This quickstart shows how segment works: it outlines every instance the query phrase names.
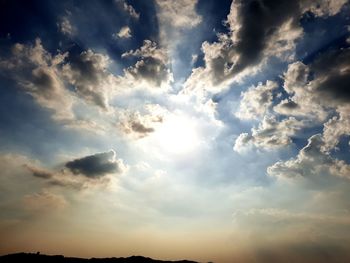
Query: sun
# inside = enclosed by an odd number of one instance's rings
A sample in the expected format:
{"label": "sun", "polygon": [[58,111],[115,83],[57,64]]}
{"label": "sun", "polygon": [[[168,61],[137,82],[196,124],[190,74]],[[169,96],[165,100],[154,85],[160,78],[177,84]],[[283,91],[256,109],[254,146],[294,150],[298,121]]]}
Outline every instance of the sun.
{"label": "sun", "polygon": [[200,135],[196,126],[195,121],[191,118],[187,116],[176,114],[167,117],[162,124],[154,133],[152,136],[157,146],[161,148],[161,150],[167,153],[176,154],[184,154],[192,152],[196,150],[200,143]]}

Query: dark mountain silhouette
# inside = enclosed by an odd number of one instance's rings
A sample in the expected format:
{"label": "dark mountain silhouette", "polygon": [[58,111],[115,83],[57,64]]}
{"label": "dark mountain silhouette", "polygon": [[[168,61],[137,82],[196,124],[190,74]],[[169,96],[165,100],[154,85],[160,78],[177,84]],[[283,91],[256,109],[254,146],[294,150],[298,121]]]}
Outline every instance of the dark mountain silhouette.
{"label": "dark mountain silhouette", "polygon": [[80,258],[69,257],[65,257],[61,255],[43,255],[39,253],[34,254],[32,253],[18,253],[2,256],[0,256],[0,263],[18,263],[16,262],[25,263],[29,262],[40,263],[197,263],[197,262],[185,260],[175,261],[167,261],[155,260],[150,258],[139,256],[133,256],[125,258],[92,258],[88,259]]}

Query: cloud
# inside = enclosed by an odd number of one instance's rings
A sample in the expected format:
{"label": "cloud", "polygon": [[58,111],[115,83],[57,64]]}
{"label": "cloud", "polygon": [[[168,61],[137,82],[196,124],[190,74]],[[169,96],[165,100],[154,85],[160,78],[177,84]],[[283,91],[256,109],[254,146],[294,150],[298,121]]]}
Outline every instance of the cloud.
{"label": "cloud", "polygon": [[48,186],[57,186],[69,188],[77,190],[80,190],[85,188],[89,188],[90,184],[83,178],[71,176],[73,175],[65,170],[57,171],[55,171],[49,170],[41,167],[37,164],[32,164],[28,162],[23,165],[34,177],[39,178],[45,180]]}
{"label": "cloud", "polygon": [[322,151],[324,144],[321,134],[317,134],[312,136],[308,140],[308,144],[303,148],[300,151],[296,158],[291,159],[287,161],[280,161],[269,167],[268,167],[267,171],[269,175],[279,178],[314,177],[328,175],[338,176],[350,179],[350,165],[341,160],[332,157],[326,152]]}
{"label": "cloud", "polygon": [[330,6],[335,7],[327,12],[318,12],[317,14],[321,16],[330,15],[334,15],[340,11],[340,7],[347,1],[340,1],[336,0],[330,1],[290,1],[286,0],[280,1],[276,0],[272,1],[267,1],[263,0],[257,1],[243,1],[241,0],[232,2],[230,14],[228,15],[227,22],[230,28],[234,51],[238,56],[232,69],[233,73],[238,72],[249,66],[259,63],[262,58],[266,55],[275,55],[281,57],[286,51],[295,49],[295,41],[302,36],[303,30],[300,28],[299,21],[304,13],[308,11],[314,12],[321,9],[326,10]]}
{"label": "cloud", "polygon": [[143,114],[138,111],[130,112],[132,111],[126,111],[120,115],[119,126],[120,130],[126,134],[136,138],[143,138],[147,136],[155,131],[155,126],[158,124],[163,122],[164,114],[155,111],[154,113],[152,110],[153,109],[152,105],[148,105],[146,112],[148,112]]}
{"label": "cloud", "polygon": [[[298,61],[289,65],[288,69],[284,75],[284,88],[289,97],[281,101],[273,110],[278,113],[289,116],[296,116],[304,118],[315,124],[324,123],[323,135],[319,134],[313,136],[308,140],[308,144],[302,149],[296,157],[287,161],[281,161],[276,163],[268,168],[268,174],[278,177],[305,177],[325,174],[343,177],[349,177],[350,165],[343,160],[332,157],[330,153],[336,149],[342,136],[350,134],[350,109],[349,105],[350,99],[350,95],[348,87],[350,80],[350,49],[345,48],[335,51],[328,51],[319,55],[308,65]],[[246,136],[237,141],[241,144],[247,140]],[[326,121],[329,116],[331,117]]]}
{"label": "cloud", "polygon": [[57,24],[58,27],[60,31],[61,32],[65,35],[70,36],[74,35],[76,32],[76,28],[72,26],[72,25],[68,17],[65,16],[60,19],[60,20]]}
{"label": "cloud", "polygon": [[235,114],[238,118],[243,119],[257,119],[265,115],[272,105],[273,103],[273,91],[278,88],[278,83],[271,81],[266,81],[266,83],[264,86],[261,82],[258,86],[250,88],[249,90],[241,94],[241,98],[239,110]]}
{"label": "cloud", "polygon": [[46,170],[42,168],[38,168],[38,167],[27,164],[23,165],[30,171],[31,171],[33,176],[36,177],[46,179],[50,179],[54,177],[55,175],[56,174],[48,170]]}
{"label": "cloud", "polygon": [[125,27],[122,27],[118,33],[113,34],[113,37],[117,39],[118,38],[131,38],[132,34],[131,36],[131,29],[127,26],[123,26]]}
{"label": "cloud", "polygon": [[331,102],[333,107],[335,107],[339,104],[350,103],[350,92],[347,84],[350,80],[350,48],[340,49],[341,50],[327,52],[319,56],[310,66],[310,71],[314,74],[314,78],[309,84],[312,89],[316,91],[319,96],[318,101],[321,103],[325,103],[325,98]]}
{"label": "cloud", "polygon": [[134,87],[146,85],[151,88],[168,88],[170,84],[173,80],[173,76],[168,67],[168,58],[166,50],[158,47],[156,43],[149,40],[145,40],[142,47],[138,49],[129,51],[122,54],[122,58],[133,57],[138,57],[140,58],[135,65],[124,69],[126,83],[129,85]]}
{"label": "cloud", "polygon": [[[202,45],[202,50],[204,54],[205,66],[193,70],[192,75],[187,79],[185,88],[191,90],[199,89],[204,87],[208,90],[219,90],[224,88],[235,81],[239,81],[246,76],[255,74],[259,69],[265,65],[269,58],[274,57],[287,61],[294,59],[294,52],[297,42],[303,36],[303,30],[300,25],[300,20],[307,11],[314,12],[320,16],[329,16],[334,15],[340,11],[342,6],[347,1],[297,1],[279,0],[269,1],[265,0],[253,1],[237,0],[239,1],[232,1],[230,12],[227,17],[226,24],[228,28],[229,32],[225,34],[218,34],[218,41],[211,43],[205,41]],[[332,5],[332,10],[325,11]],[[203,79],[202,83],[197,79]],[[323,10],[322,12],[315,10]]]}
{"label": "cloud", "polygon": [[133,18],[135,19],[139,19],[140,15],[141,14],[137,13],[133,6],[126,3],[125,0],[116,0],[115,2],[126,12]]}
{"label": "cloud", "polygon": [[[33,45],[17,43],[11,47],[12,56],[6,59],[0,59],[0,68],[16,82],[19,88],[32,96],[36,103],[52,112],[52,119],[69,128],[77,128],[92,131],[102,130],[100,126],[93,120],[89,120],[76,116],[74,110],[79,103],[78,96],[85,101],[94,101],[105,107],[107,94],[107,85],[111,84],[108,88],[113,90],[114,78],[111,74],[107,74],[106,69],[95,65],[102,61],[98,59],[98,54],[94,57],[91,51],[83,52],[81,60],[76,60],[70,63],[68,53],[58,53],[54,55],[47,51],[43,46],[41,41],[38,37]],[[67,80],[76,85],[76,92],[70,91],[66,86]]]}
{"label": "cloud", "polygon": [[12,54],[11,58],[1,61],[0,67],[6,71],[18,83],[23,90],[32,96],[39,105],[53,111],[53,118],[56,120],[71,120],[74,116],[72,110],[73,99],[66,90],[60,76],[60,67],[67,57],[67,53],[59,53],[53,56],[42,47],[41,39],[37,38],[34,45],[15,44],[12,48]]}
{"label": "cloud", "polygon": [[[239,72],[247,67],[259,63],[268,47],[275,44],[277,39],[287,42],[287,39],[279,39],[285,37],[291,38],[288,31],[292,30],[295,31],[298,27],[298,21],[300,17],[300,10],[298,1],[234,1],[231,6],[231,10],[228,16],[227,22],[230,27],[232,34],[231,38],[235,44],[234,51],[237,55],[232,71],[234,73]],[[278,28],[282,28],[282,33],[278,33]],[[297,38],[301,35],[299,34],[292,34]],[[295,39],[288,39],[290,41]]]}
{"label": "cloud", "polygon": [[324,133],[325,145],[329,150],[337,145],[341,136],[349,133],[350,127],[348,118],[350,111],[348,104],[350,101],[350,95],[347,82],[350,83],[350,49],[343,49],[338,51],[332,51],[321,54],[310,64],[306,65],[301,62],[296,62],[289,65],[288,69],[284,75],[284,90],[288,93],[289,97],[274,107],[274,111],[282,115],[303,117],[321,123],[325,121],[328,117],[336,112],[337,116],[332,116],[324,125]]}
{"label": "cloud", "polygon": [[201,16],[197,14],[195,8],[197,4],[197,0],[180,0],[176,1],[166,0],[156,0],[157,5],[159,10],[157,15],[161,25],[167,24],[177,28],[189,28],[197,26],[202,20]]}
{"label": "cloud", "polygon": [[100,53],[96,53],[89,49],[89,50],[83,52],[77,56],[71,56],[69,62],[62,66],[62,74],[69,83],[75,87],[75,90],[79,96],[89,103],[97,106],[104,110],[107,110],[109,106],[108,101],[109,94],[113,89],[116,84],[114,75],[108,72],[108,68],[110,61],[108,56]]}
{"label": "cloud", "polygon": [[287,93],[291,95],[288,99],[282,100],[279,104],[274,107],[274,111],[280,114],[292,116],[297,116],[306,117],[320,122],[324,120],[328,114],[325,110],[321,103],[316,103],[314,95],[309,85],[310,77],[310,68],[301,62],[297,61],[289,65],[287,70],[284,75],[284,88]]}
{"label": "cloud", "polygon": [[25,171],[29,171],[32,176],[45,181],[47,186],[55,187],[56,186],[70,189],[79,190],[89,189],[98,187],[111,185],[114,179],[114,175],[120,175],[126,172],[128,168],[124,163],[122,159],[118,159],[114,150],[106,152],[98,153],[69,161],[66,162],[63,167],[58,166],[58,169],[50,169],[44,168],[37,162],[32,162],[26,159],[20,163],[21,167],[25,167]]}
{"label": "cloud", "polygon": [[342,7],[349,1],[345,0],[318,0],[314,1],[308,0],[310,1],[301,1],[301,5],[305,10],[309,10],[317,16],[331,16],[335,15],[340,12]]}
{"label": "cloud", "polygon": [[257,128],[253,127],[251,131],[251,134],[245,133],[240,134],[236,140],[233,149],[238,152],[243,152],[250,148],[255,147],[267,149],[271,149],[289,146],[293,143],[291,137],[293,136],[305,125],[304,122],[298,120],[292,117],[281,120],[283,121],[278,121],[275,116],[264,116],[262,121]]}
{"label": "cloud", "polygon": [[108,174],[116,174],[121,173],[126,169],[121,159],[116,159],[116,152],[112,150],[108,152],[99,153],[70,161],[64,165],[74,174],[78,174],[83,175],[89,178],[98,178],[104,176]]}
{"label": "cloud", "polygon": [[335,116],[331,118],[324,124],[323,135],[323,139],[325,143],[323,150],[328,151],[335,149],[338,144],[341,137],[341,136],[346,135],[350,135],[350,106],[346,106],[338,108],[339,116]]}

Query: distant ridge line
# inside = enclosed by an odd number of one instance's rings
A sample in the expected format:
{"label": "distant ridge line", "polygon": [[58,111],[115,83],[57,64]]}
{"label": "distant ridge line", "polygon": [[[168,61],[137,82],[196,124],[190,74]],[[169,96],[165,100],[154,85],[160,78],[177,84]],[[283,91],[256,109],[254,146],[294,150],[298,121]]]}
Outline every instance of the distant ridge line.
{"label": "distant ridge line", "polygon": [[198,263],[198,262],[186,260],[168,261],[158,260],[147,257],[139,256],[122,257],[118,258],[114,257],[108,258],[94,258],[85,259],[87,258],[65,257],[62,255],[48,255],[37,253],[25,253],[17,253],[0,256],[0,263],[15,263],[19,262],[24,263],[28,262],[43,263]]}

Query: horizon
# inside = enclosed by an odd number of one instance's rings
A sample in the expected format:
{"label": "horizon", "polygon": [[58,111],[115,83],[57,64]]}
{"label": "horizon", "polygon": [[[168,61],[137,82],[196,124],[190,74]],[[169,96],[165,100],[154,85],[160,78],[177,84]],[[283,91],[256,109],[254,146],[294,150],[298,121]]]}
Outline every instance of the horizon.
{"label": "horizon", "polygon": [[126,257],[137,255],[163,260],[186,260],[221,263],[244,262],[252,263],[277,262],[350,262],[350,0],[221,0],[107,0],[103,1],[1,0],[0,8],[0,255],[29,251],[86,258]]}

